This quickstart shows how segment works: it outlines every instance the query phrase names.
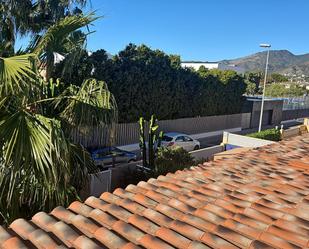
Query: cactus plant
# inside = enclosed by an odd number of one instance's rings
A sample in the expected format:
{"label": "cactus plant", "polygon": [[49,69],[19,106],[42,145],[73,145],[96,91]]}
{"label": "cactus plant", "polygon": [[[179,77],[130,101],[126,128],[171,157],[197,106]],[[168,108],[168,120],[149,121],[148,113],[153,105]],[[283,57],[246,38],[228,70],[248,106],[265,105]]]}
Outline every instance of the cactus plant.
{"label": "cactus plant", "polygon": [[140,147],[142,152],[143,158],[143,166],[149,168],[153,170],[155,169],[155,160],[157,148],[160,146],[163,135],[163,134],[162,130],[158,135],[158,129],[159,127],[156,120],[154,115],[152,115],[150,121],[149,119],[148,138],[148,159],[147,156],[147,151],[145,133],[145,125],[146,121],[142,116],[139,121],[140,129]]}
{"label": "cactus plant", "polygon": [[140,148],[142,152],[143,160],[143,165],[144,167],[148,167],[147,157],[146,152],[146,148],[145,131],[145,119],[142,117],[140,117],[139,122],[140,129],[139,144]]}

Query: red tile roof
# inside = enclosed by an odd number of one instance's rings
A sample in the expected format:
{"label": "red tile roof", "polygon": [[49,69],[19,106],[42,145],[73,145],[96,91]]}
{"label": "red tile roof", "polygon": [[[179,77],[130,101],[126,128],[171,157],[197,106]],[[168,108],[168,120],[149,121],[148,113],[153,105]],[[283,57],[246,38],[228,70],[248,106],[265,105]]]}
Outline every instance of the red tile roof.
{"label": "red tile roof", "polygon": [[41,212],[32,217],[31,221],[20,219],[16,220],[7,228],[0,227],[0,248],[10,249],[19,248],[112,248],[131,249],[140,248],[167,249],[172,248],[195,249],[220,248],[309,248],[309,134],[276,144],[255,149],[182,171],[152,179],[147,182],[140,182],[137,186],[129,185],[125,190],[117,189],[113,193],[103,193],[100,198],[90,197],[83,203],[75,201],[66,209],[58,206],[49,214]]}

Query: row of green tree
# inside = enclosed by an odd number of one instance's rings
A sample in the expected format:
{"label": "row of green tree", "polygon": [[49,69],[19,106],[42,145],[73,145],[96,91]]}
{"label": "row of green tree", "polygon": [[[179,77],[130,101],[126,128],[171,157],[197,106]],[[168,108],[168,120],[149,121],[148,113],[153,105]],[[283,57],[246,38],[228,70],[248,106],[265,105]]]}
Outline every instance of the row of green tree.
{"label": "row of green tree", "polygon": [[65,71],[65,66],[71,58],[67,58],[57,65],[52,76],[55,78],[61,78],[64,83],[77,82],[81,85],[82,79],[91,77],[108,82],[109,88],[114,95],[118,105],[120,122],[135,122],[142,116],[148,119],[154,113],[158,119],[171,119],[187,117],[230,114],[240,112],[246,87],[245,78],[232,71],[208,70],[204,68],[200,68],[197,72],[188,68],[181,68],[180,56],[168,55],[159,50],[153,50],[144,45],[138,46],[130,43],[126,48],[114,56],[110,56],[103,50],[99,50],[91,54],[84,50],[79,60],[72,64],[73,68],[69,71]]}

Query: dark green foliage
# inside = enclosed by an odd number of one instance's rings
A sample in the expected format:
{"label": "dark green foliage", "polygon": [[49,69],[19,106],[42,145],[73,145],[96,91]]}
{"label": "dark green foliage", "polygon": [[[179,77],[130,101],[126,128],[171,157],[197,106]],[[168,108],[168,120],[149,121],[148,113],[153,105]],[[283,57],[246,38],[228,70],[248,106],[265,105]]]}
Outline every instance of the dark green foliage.
{"label": "dark green foliage", "polygon": [[160,147],[158,151],[157,157],[155,161],[156,168],[155,173],[154,172],[155,176],[156,177],[160,175],[165,175],[168,173],[173,173],[177,171],[178,170],[182,170],[189,167],[194,165],[194,161],[192,157],[187,151],[180,147],[168,148],[164,148]]}
{"label": "dark green foliage", "polygon": [[253,72],[249,72],[244,75],[245,79],[246,89],[246,94],[249,95],[253,95],[258,94],[259,86],[262,79],[263,74],[260,72],[255,73]]}
{"label": "dark green foliage", "polygon": [[268,130],[263,130],[263,131],[250,134],[247,135],[247,136],[256,138],[268,140],[275,141],[279,141],[281,140],[281,136],[280,131],[279,129],[266,129]]}
{"label": "dark green foliage", "polygon": [[[64,82],[77,82],[79,85],[83,78],[93,77],[108,82],[111,91],[114,95],[118,104],[120,122],[136,122],[140,116],[150,119],[151,115],[155,114],[158,119],[162,120],[189,117],[239,113],[242,105],[246,85],[243,77],[231,71],[207,70],[200,69],[197,73],[190,69],[185,69],[181,67],[180,56],[168,55],[159,50],[153,50],[144,45],[138,46],[129,44],[126,48],[114,57],[109,58],[104,50],[99,50],[95,52],[90,56],[85,52],[82,58],[75,65],[71,75],[64,74],[62,78]],[[54,75],[55,78],[60,77],[62,70],[61,68],[65,61],[58,65]],[[70,78],[74,76],[74,81]]]}

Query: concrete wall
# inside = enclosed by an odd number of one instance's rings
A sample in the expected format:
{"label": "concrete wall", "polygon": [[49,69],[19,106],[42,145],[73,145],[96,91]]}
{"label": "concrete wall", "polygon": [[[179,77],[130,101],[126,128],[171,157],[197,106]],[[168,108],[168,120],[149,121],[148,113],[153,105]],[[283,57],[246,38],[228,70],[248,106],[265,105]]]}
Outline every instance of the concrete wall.
{"label": "concrete wall", "polygon": [[80,196],[82,200],[84,200],[91,196],[99,197],[103,192],[106,192],[111,190],[112,171],[110,170],[107,170],[100,172],[97,174],[92,174],[88,176],[89,180],[88,185],[84,187],[80,193]]}
{"label": "concrete wall", "polygon": [[216,145],[218,146],[214,146],[203,149],[198,150],[190,152],[190,153],[192,156],[196,161],[201,160],[212,160],[214,156],[214,154],[219,153],[224,151],[224,146],[222,145]]}
{"label": "concrete wall", "polygon": [[299,118],[308,117],[309,115],[309,109],[297,109],[295,110],[284,110],[282,113],[282,120],[290,120]]}
{"label": "concrete wall", "polygon": [[280,130],[281,134],[281,139],[288,139],[288,138],[296,136],[301,135],[308,133],[309,126],[308,125],[308,119],[305,119],[304,122],[304,124],[302,125],[291,127],[289,129],[283,130],[285,129]]}
{"label": "concrete wall", "polygon": [[251,113],[242,113],[241,126],[242,129],[248,129],[250,128],[251,120]]}
{"label": "concrete wall", "polygon": [[[281,100],[266,100],[265,99],[263,111],[264,109],[263,116],[263,124],[266,125],[278,125],[281,123],[282,119],[282,115],[283,101]],[[253,101],[252,108],[251,122],[250,127],[253,128],[258,127],[259,123],[260,114],[261,106],[261,101],[260,99],[256,99],[254,100],[250,100],[248,101]],[[267,122],[269,117],[270,121],[271,122]]]}
{"label": "concrete wall", "polygon": [[238,135],[226,132],[224,132],[223,137],[223,143],[226,144],[235,146],[240,147],[248,147],[252,148],[257,147],[264,146],[266,145],[275,143],[275,142],[267,140],[260,139],[248,137],[246,136]]}

